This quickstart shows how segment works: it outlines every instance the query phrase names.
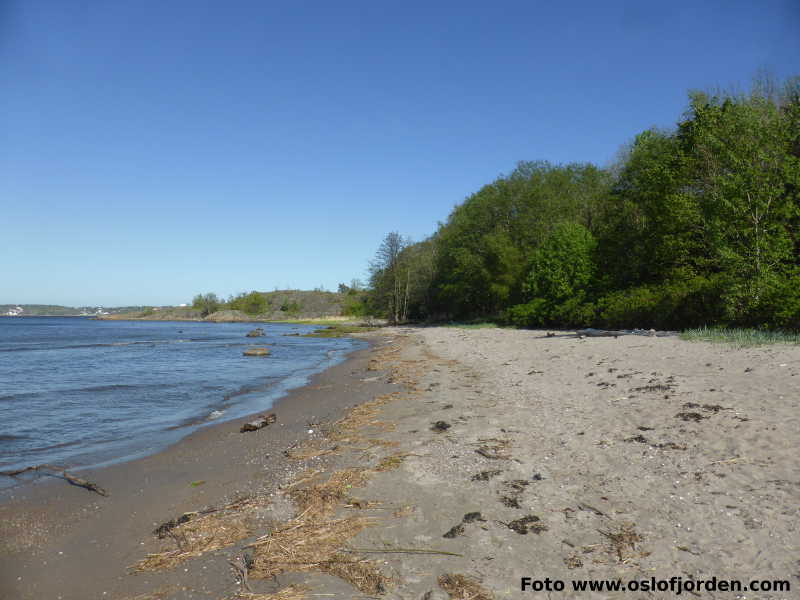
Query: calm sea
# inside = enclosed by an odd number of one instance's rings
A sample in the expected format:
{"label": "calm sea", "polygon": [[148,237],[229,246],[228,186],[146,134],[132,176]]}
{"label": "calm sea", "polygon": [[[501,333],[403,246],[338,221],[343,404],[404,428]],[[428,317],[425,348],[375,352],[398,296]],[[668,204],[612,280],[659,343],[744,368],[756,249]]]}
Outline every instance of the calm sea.
{"label": "calm sea", "polygon": [[[244,335],[257,325],[244,323],[98,321],[82,318],[7,318],[0,318],[0,471],[43,463],[53,463],[71,467],[94,466],[143,456],[157,451],[201,426],[267,409],[290,389],[304,385],[310,376],[341,361],[350,352],[366,345],[354,339],[305,338],[285,335],[312,331],[314,326],[283,324],[261,324],[267,337],[248,339]],[[243,357],[242,350],[254,345],[271,347],[270,357]],[[9,484],[8,478],[0,477],[0,488]]]}

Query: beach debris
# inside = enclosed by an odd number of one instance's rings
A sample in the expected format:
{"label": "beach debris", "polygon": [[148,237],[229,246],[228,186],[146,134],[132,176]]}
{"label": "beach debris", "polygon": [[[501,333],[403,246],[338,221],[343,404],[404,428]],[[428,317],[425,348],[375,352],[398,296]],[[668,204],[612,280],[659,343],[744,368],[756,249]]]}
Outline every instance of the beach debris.
{"label": "beach debris", "polygon": [[578,509],[583,511],[590,512],[600,517],[608,517],[605,513],[599,509],[593,506],[583,502],[579,502],[577,505]]}
{"label": "beach debris", "polygon": [[458,536],[462,536],[465,531],[465,526],[463,523],[459,523],[443,534],[444,538],[452,539]]}
{"label": "beach debris", "polygon": [[483,442],[483,443],[475,452],[486,458],[494,460],[508,460],[512,457],[508,448],[510,441],[508,440],[492,439],[483,439],[478,441]]}
{"label": "beach debris", "polygon": [[256,431],[276,422],[277,418],[273,412],[268,415],[261,415],[255,420],[244,424],[240,429],[240,433]]}
{"label": "beach debris", "polygon": [[463,518],[463,523],[471,523],[477,521],[485,522],[480,512],[471,512],[465,514]]}
{"label": "beach debris", "polygon": [[406,457],[412,455],[408,453],[401,453],[384,457],[379,462],[374,469],[377,472],[383,472],[399,468],[404,462]]}
{"label": "beach debris", "polygon": [[576,335],[580,338],[583,339],[587,337],[614,337],[615,339],[622,335],[625,335],[625,332],[621,331],[613,331],[599,330],[590,328],[576,331]]}
{"label": "beach debris", "polygon": [[642,552],[637,550],[637,544],[645,539],[635,530],[633,523],[622,523],[613,530],[604,531],[600,530],[597,531],[607,539],[607,543],[604,548],[607,553],[613,555],[620,563],[628,563],[635,558],[648,556],[650,552]]}
{"label": "beach debris", "polygon": [[306,586],[292,584],[274,593],[265,594],[240,591],[238,594],[226,600],[307,600],[310,589]]}
{"label": "beach debris", "polygon": [[241,587],[251,593],[252,593],[248,580],[248,573],[253,564],[252,556],[251,553],[245,552],[238,555],[228,561],[233,568],[238,579],[237,583],[239,583]]}
{"label": "beach debris", "polygon": [[472,512],[464,514],[461,523],[454,526],[447,532],[442,537],[451,539],[464,534],[465,530],[465,525],[475,522],[485,522],[485,520],[480,512]]}
{"label": "beach debris", "polygon": [[538,516],[533,515],[529,515],[504,524],[510,529],[521,535],[526,535],[531,532],[538,534],[548,530],[548,528],[541,520]]}
{"label": "beach debris", "polygon": [[152,533],[160,539],[165,539],[173,529],[178,526],[188,522],[193,518],[199,516],[200,513],[196,512],[187,512],[176,519],[172,519],[163,523],[156,528]]}
{"label": "beach debris", "polygon": [[648,385],[632,388],[628,391],[633,392],[667,392],[672,391],[673,387],[674,386],[662,384],[651,384],[653,385]]}
{"label": "beach debris", "polygon": [[440,433],[444,432],[451,428],[451,424],[450,424],[445,421],[440,420],[432,424],[431,430],[435,432]]}
{"label": "beach debris", "polygon": [[687,402],[682,405],[683,408],[688,409],[693,409],[702,408],[704,411],[709,412],[717,413],[721,410],[733,410],[729,407],[724,407],[718,404],[714,405],[710,404],[705,404],[701,405],[697,403]]}
{"label": "beach debris", "polygon": [[31,466],[17,470],[0,472],[0,475],[14,477],[26,472],[33,471],[53,471],[58,472],[58,475],[52,475],[57,477],[59,476],[67,481],[72,485],[84,488],[103,496],[109,496],[108,492],[94,483],[73,475],[69,473],[62,467],[46,464],[39,464],[41,465]]}
{"label": "beach debris", "polygon": [[502,470],[487,470],[476,474],[471,477],[471,481],[488,481],[492,478],[502,473]]}
{"label": "beach debris", "polygon": [[294,443],[283,452],[284,456],[293,460],[309,460],[335,453],[339,450],[340,446],[336,444],[328,448],[321,448],[318,444],[308,445],[298,443]]}
{"label": "beach debris", "polygon": [[493,448],[483,446],[476,450],[476,454],[477,453],[489,459],[499,459],[508,460],[510,457],[507,452],[503,449]]}
{"label": "beach debris", "polygon": [[569,569],[573,569],[583,567],[583,561],[577,553],[573,553],[573,554],[565,558],[564,557],[564,562],[565,566]]}
{"label": "beach debris", "polygon": [[655,443],[649,440],[640,434],[638,435],[624,439],[625,442],[635,442],[645,444],[659,449],[680,450],[685,450],[688,448],[684,445],[680,445],[673,442]]}
{"label": "beach debris", "polygon": [[480,585],[475,579],[459,574],[444,574],[439,577],[437,581],[440,588],[447,592],[451,600],[461,600],[465,599],[476,600],[494,600],[494,596]]}
{"label": "beach debris", "polygon": [[696,412],[680,412],[675,415],[675,417],[687,422],[691,421],[698,422],[704,419],[708,419],[709,417]]}
{"label": "beach debris", "polygon": [[247,333],[246,337],[250,338],[255,337],[261,337],[265,336],[265,332],[264,329],[259,327],[259,328],[254,329]]}
{"label": "beach debris", "polygon": [[524,480],[513,480],[511,481],[504,482],[509,491],[505,494],[501,495],[500,500],[505,506],[518,509],[520,508],[519,499],[525,488],[531,482]]}
{"label": "beach debris", "polygon": [[247,546],[253,551],[253,567],[248,571],[251,578],[270,578],[285,572],[300,572],[319,571],[344,579],[366,594],[382,594],[393,580],[380,572],[379,564],[357,556],[352,556],[342,548],[343,544],[364,529],[375,525],[374,519],[364,517],[332,518],[339,504],[346,502],[353,487],[362,487],[366,482],[370,470],[353,468],[334,472],[326,482],[291,490],[288,494],[299,513],[281,528],[261,537]]}
{"label": "beach debris", "polygon": [[252,535],[252,525],[257,519],[257,515],[269,503],[268,499],[258,496],[241,498],[221,507],[211,508],[192,513],[185,513],[176,519],[165,523],[153,532],[161,539],[170,538],[175,546],[172,550],[149,554],[129,568],[136,572],[157,571],[173,568],[188,559],[230,546]]}
{"label": "beach debris", "polygon": [[355,553],[360,553],[399,554],[415,554],[438,555],[463,557],[465,555],[461,554],[437,549],[413,548],[394,548],[372,549],[348,548],[343,550],[344,552]]}
{"label": "beach debris", "polygon": [[651,444],[651,442],[641,434],[637,434],[639,435],[634,436],[624,439],[625,442],[636,442],[644,444]]}
{"label": "beach debris", "polygon": [[408,516],[414,513],[417,509],[417,507],[413,505],[405,505],[400,508],[392,513],[392,516],[396,518],[403,518]]}
{"label": "beach debris", "polygon": [[243,354],[245,356],[269,356],[271,352],[268,348],[264,347],[253,347],[255,348],[250,348],[244,351]]}
{"label": "beach debris", "polygon": [[380,572],[378,564],[350,554],[342,550],[342,544],[375,522],[371,519],[360,517],[353,517],[342,519],[308,519],[302,514],[287,523],[285,527],[275,531],[249,545],[253,550],[253,566],[248,573],[250,577],[269,579],[287,571],[294,572],[320,571],[347,581],[362,592],[368,594],[379,594],[386,591],[391,579]]}

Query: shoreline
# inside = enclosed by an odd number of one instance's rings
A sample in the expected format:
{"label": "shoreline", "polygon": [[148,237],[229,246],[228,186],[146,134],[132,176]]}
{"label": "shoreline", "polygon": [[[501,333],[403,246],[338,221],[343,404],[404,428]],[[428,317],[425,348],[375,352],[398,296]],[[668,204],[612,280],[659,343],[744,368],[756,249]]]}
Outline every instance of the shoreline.
{"label": "shoreline", "polygon": [[[520,576],[559,581],[627,582],[689,580],[765,581],[783,586],[757,598],[788,598],[800,583],[796,573],[800,484],[798,467],[800,347],[741,348],[662,337],[582,338],[576,334],[551,337],[544,331],[522,330],[393,327],[368,337],[379,341],[299,390],[295,435],[271,436],[249,448],[255,434],[219,431],[151,464],[147,489],[133,477],[109,500],[63,484],[62,495],[82,499],[76,513],[59,506],[54,514],[67,523],[66,531],[47,531],[13,564],[0,554],[0,598],[155,600],[298,600],[315,597],[449,600],[520,598]],[[210,506],[221,507],[215,514],[196,512],[160,542],[152,531],[167,520]],[[305,411],[326,406],[328,425],[309,426]],[[36,538],[40,520],[32,512],[20,532]],[[215,478],[191,488],[201,469]],[[16,581],[17,567],[35,582]],[[606,588],[608,599],[631,596]],[[307,436],[304,426],[320,430],[322,435]],[[290,420],[289,412],[278,414],[279,423]]]}
{"label": "shoreline", "polygon": [[[202,507],[218,506],[239,496],[271,493],[292,474],[295,466],[282,454],[286,448],[321,435],[313,424],[336,421],[352,406],[392,387],[376,381],[365,382],[369,358],[376,341],[372,338],[368,347],[350,353],[343,361],[309,378],[306,385],[289,391],[266,412],[277,414],[277,422],[257,432],[239,433],[240,426],[262,412],[203,427],[152,455],[102,467],[80,469],[80,477],[92,481],[109,492],[107,499],[59,478],[43,482],[44,477],[5,490],[0,499],[0,598],[120,598],[132,593],[143,579],[127,575],[125,567],[135,562],[136,555],[155,550],[158,544],[151,534],[155,525]],[[92,579],[106,594],[85,589],[86,578]],[[55,572],[40,567],[47,563]]]}

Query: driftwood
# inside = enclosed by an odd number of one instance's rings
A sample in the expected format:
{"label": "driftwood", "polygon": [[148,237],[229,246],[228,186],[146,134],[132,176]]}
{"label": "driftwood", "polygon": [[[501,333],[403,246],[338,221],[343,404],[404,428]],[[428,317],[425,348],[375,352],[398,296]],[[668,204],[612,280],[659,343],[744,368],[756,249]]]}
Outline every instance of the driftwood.
{"label": "driftwood", "polygon": [[590,329],[585,329],[579,330],[575,333],[580,337],[612,337],[616,338],[623,335],[626,335],[627,332],[623,331],[605,330],[601,330],[589,328]]}
{"label": "driftwood", "polygon": [[669,337],[677,335],[677,332],[667,331],[657,331],[653,329],[646,330],[644,329],[620,330],[604,330],[591,328],[576,330],[576,335],[581,338],[592,337],[612,337],[617,338],[621,336],[630,335],[652,337]]}
{"label": "driftwood", "polygon": [[19,470],[0,472],[0,475],[15,477],[25,472],[46,470],[59,472],[61,477],[71,484],[97,493],[103,496],[109,496],[108,492],[94,483],[84,479],[75,476],[67,472],[64,468],[52,465],[44,464],[31,466]]}
{"label": "driftwood", "polygon": [[272,413],[268,415],[262,415],[257,419],[253,421],[246,423],[241,427],[240,431],[241,433],[259,430],[277,421],[276,414]]}

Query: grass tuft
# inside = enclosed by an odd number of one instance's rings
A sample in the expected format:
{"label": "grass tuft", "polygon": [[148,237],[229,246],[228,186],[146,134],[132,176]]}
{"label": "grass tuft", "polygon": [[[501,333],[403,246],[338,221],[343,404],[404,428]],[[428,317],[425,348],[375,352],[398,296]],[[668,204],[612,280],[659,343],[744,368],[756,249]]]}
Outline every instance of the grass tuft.
{"label": "grass tuft", "polygon": [[726,343],[741,347],[747,347],[776,344],[800,344],[800,334],[791,332],[775,331],[747,328],[702,327],[683,331],[680,335],[681,339],[688,341],[704,341],[718,343]]}
{"label": "grass tuft", "polygon": [[310,333],[305,334],[300,337],[331,338],[347,337],[355,333],[362,333],[376,330],[377,327],[354,324],[338,325],[331,325],[325,328],[317,329]]}

